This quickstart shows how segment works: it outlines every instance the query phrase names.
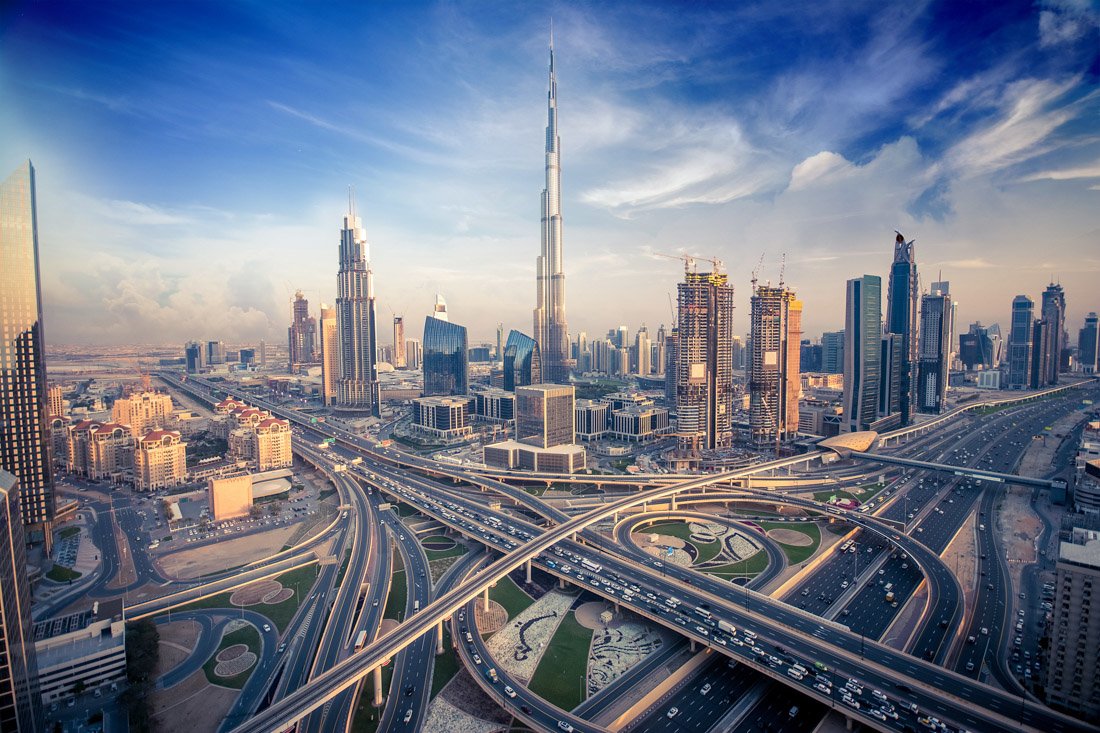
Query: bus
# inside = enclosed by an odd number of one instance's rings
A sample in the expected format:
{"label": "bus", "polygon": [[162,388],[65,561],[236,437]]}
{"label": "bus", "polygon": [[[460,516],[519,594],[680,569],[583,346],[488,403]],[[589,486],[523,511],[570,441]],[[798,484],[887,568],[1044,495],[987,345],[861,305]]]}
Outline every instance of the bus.
{"label": "bus", "polygon": [[366,642],[367,634],[366,630],[361,630],[358,634],[355,644],[354,649],[355,652],[361,651],[365,646]]}
{"label": "bus", "polygon": [[601,565],[594,563],[586,558],[581,561],[581,565],[585,568],[594,573],[600,573],[602,569]]}
{"label": "bus", "polygon": [[702,608],[697,607],[693,610],[697,615],[704,619],[709,620],[711,619],[711,614],[709,610]]}

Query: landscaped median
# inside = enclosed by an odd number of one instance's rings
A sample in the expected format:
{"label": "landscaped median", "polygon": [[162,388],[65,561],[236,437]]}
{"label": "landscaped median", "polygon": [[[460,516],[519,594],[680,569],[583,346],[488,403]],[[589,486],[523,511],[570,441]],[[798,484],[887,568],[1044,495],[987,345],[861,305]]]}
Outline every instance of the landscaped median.
{"label": "landscaped median", "polygon": [[820,530],[816,524],[809,522],[783,523],[779,522],[759,522],[760,526],[766,531],[768,537],[780,545],[787,557],[789,565],[795,565],[804,561],[813,556],[820,544]]}
{"label": "landscaped median", "polygon": [[572,710],[585,699],[588,661],[593,632],[576,621],[574,611],[569,611],[563,618],[549,644],[528,686],[531,691],[564,710]]}
{"label": "landscaped median", "polygon": [[301,604],[301,598],[309,593],[317,577],[318,571],[316,564],[312,563],[282,574],[273,579],[261,580],[230,592],[226,592],[195,601],[179,608],[175,612],[210,609],[236,609],[246,607],[267,617],[281,633],[286,628]]}
{"label": "landscaped median", "polygon": [[262,643],[258,630],[248,621],[235,621],[230,624],[236,627],[224,634],[217,650],[203,666],[204,673],[211,684],[238,689],[242,689],[250,676],[262,652]]}

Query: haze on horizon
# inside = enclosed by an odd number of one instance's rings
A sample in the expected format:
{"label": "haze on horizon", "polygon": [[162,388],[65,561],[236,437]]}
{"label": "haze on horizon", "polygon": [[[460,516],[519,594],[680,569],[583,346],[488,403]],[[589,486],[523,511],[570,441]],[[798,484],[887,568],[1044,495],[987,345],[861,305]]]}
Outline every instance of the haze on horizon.
{"label": "haze on horizon", "polygon": [[16,3],[5,8],[0,33],[0,164],[5,174],[29,157],[37,168],[39,239],[46,336],[52,344],[180,343],[193,338],[242,342],[285,339],[293,291],[303,289],[314,310],[335,297],[337,235],[351,185],[371,244],[380,317],[403,313],[408,336],[416,336],[437,292],[446,296],[452,319],[471,328],[471,342],[491,340],[497,322],[530,333],[538,251],[549,14],[553,15],[562,144],[564,242],[568,320],[573,333],[670,323],[668,300],[683,268],[653,253],[683,251],[724,260],[737,290],[740,331],[747,329],[749,278],[763,252],[762,279],[776,280],[786,252],[785,279],[805,302],[804,331],[809,338],[842,327],[846,278],[888,272],[895,228],[916,241],[922,284],[948,279],[959,305],[959,332],[974,319],[1006,326],[1013,295],[1037,296],[1052,278],[1065,286],[1071,337],[1088,310],[1100,310],[1095,286],[1100,258],[1100,10],[1087,0],[1018,1],[999,4],[825,2],[802,8],[773,3],[669,9],[662,3],[520,5],[455,2],[394,4]]}

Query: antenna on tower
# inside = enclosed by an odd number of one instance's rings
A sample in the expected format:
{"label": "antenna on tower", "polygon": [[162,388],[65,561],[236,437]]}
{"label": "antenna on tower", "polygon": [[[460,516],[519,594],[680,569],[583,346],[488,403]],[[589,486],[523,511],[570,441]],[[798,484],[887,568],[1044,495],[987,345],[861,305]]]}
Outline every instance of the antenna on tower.
{"label": "antenna on tower", "polygon": [[779,275],[779,288],[783,290],[784,284],[784,280],[786,260],[786,252],[783,252],[781,258],[781,265]]}
{"label": "antenna on tower", "polygon": [[349,184],[348,189],[349,206],[348,209],[349,213],[349,217],[354,221],[355,214],[354,209],[354,204],[353,187]]}

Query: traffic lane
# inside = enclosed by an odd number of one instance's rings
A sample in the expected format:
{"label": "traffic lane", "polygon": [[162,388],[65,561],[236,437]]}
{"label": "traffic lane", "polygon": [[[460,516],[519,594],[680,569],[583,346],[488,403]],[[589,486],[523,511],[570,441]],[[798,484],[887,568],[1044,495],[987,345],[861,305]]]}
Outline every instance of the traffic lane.
{"label": "traffic lane", "polygon": [[772,733],[809,733],[817,727],[828,709],[825,705],[783,685],[773,682],[755,706],[751,708],[738,725],[732,731],[736,733],[753,733],[757,731]]}
{"label": "traffic lane", "polygon": [[[648,713],[631,724],[629,730],[663,733],[683,732],[688,733],[706,733],[751,689],[759,678],[759,674],[744,665],[737,664],[731,669],[726,658],[718,656],[704,666],[695,678],[667,699],[654,706]],[[669,712],[677,711],[669,718]]]}

